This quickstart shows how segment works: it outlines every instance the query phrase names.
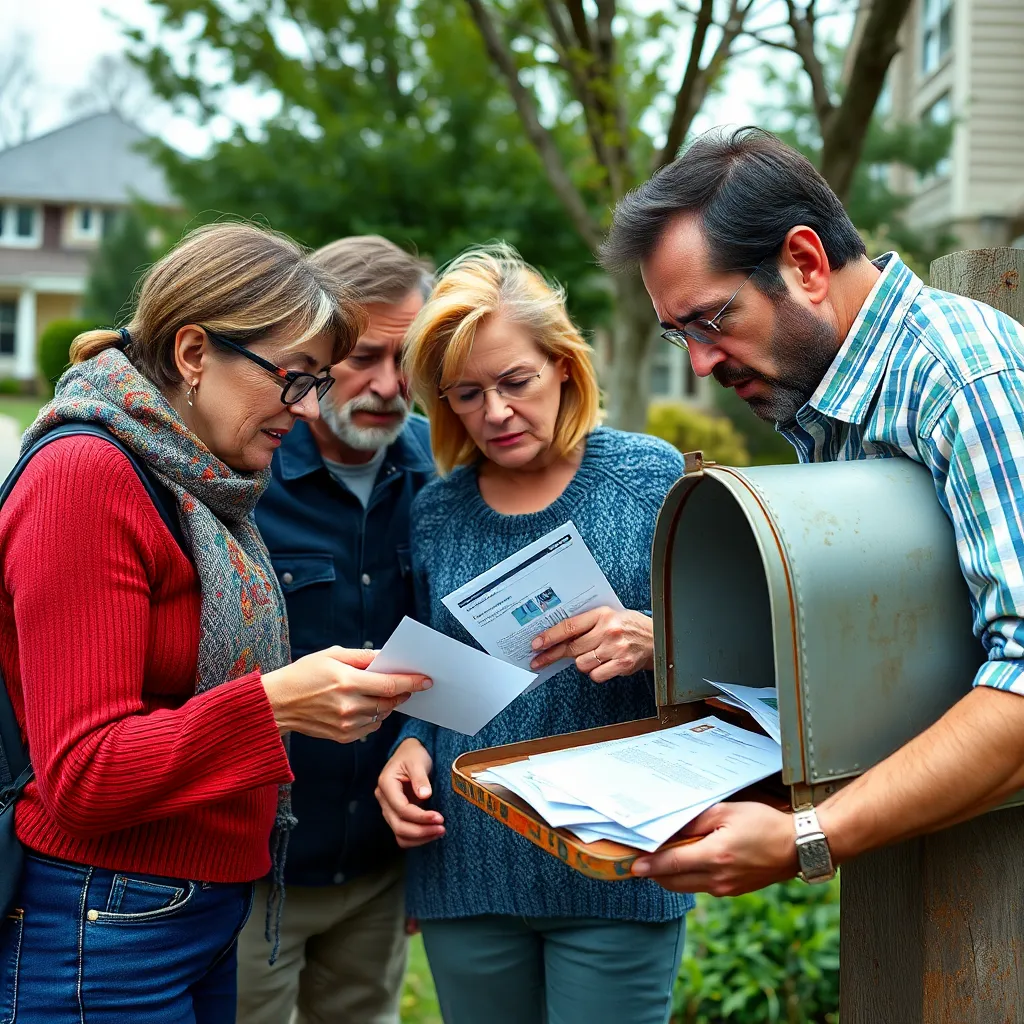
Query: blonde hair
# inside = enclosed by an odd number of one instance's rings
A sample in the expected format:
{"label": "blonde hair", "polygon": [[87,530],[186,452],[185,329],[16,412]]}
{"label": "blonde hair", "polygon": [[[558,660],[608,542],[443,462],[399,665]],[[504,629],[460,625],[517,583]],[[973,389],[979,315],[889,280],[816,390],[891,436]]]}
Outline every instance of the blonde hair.
{"label": "blonde hair", "polygon": [[[141,285],[136,309],[127,328],[131,341],[125,353],[138,370],[163,389],[182,383],[175,361],[175,340],[178,330],[189,323],[205,327],[244,345],[281,328],[293,335],[296,346],[326,332],[333,341],[332,363],[344,360],[364,328],[365,314],[326,269],[313,262],[306,250],[284,235],[246,223],[220,223],[194,229],[147,271]],[[71,346],[71,363],[83,362],[112,347],[124,347],[120,331],[101,328],[78,335]]]}
{"label": "blonde hair", "polygon": [[432,448],[439,471],[445,475],[457,466],[472,463],[479,452],[459,418],[439,396],[443,387],[459,377],[469,357],[478,327],[490,318],[499,317],[526,329],[540,349],[551,359],[564,359],[568,376],[564,385],[552,443],[559,457],[569,454],[594,428],[598,422],[600,395],[589,346],[566,313],[564,289],[548,282],[510,246],[504,243],[467,250],[442,271],[431,297],[411,325],[406,341],[405,367],[414,396],[430,418]]}
{"label": "blonde hair", "polygon": [[400,302],[417,289],[425,300],[429,296],[433,283],[433,268],[430,263],[402,249],[384,237],[377,235],[344,237],[319,249],[312,256],[313,261],[325,268],[348,289],[359,302],[365,305],[378,303],[393,304]]}

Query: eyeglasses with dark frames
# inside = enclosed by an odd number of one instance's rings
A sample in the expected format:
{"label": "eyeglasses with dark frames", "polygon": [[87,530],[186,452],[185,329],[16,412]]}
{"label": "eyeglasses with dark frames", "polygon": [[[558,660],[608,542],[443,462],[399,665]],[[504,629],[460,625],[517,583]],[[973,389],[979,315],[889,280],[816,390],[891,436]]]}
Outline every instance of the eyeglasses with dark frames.
{"label": "eyeglasses with dark frames", "polygon": [[687,352],[691,341],[706,345],[715,345],[720,340],[721,332],[719,321],[729,308],[739,293],[762,266],[763,261],[752,269],[750,273],[733,293],[713,318],[697,318],[678,328],[667,329],[660,334],[662,338]]}
{"label": "eyeglasses with dark frames", "polygon": [[203,330],[214,344],[244,356],[277,378],[281,386],[281,400],[284,405],[291,406],[301,401],[311,390],[315,389],[318,399],[322,399],[333,386],[335,379],[329,372],[322,375],[316,375],[299,371],[289,371],[255,354],[247,348],[232,341],[223,335],[204,327]]}

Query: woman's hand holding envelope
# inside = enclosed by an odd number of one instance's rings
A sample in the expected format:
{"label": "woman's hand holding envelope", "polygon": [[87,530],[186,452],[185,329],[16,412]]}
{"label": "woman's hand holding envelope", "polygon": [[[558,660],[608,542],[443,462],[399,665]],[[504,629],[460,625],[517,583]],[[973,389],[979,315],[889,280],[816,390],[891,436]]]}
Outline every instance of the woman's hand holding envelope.
{"label": "woman's hand holding envelope", "polygon": [[375,795],[382,808],[384,818],[394,833],[399,847],[406,849],[420,846],[437,839],[445,834],[444,819],[440,813],[419,805],[433,795],[429,776],[433,766],[430,754],[418,740],[410,738],[401,743],[379,777]]}
{"label": "woman's hand holding envelope", "polygon": [[263,675],[262,682],[281,734],[294,731],[314,737],[349,743],[378,730],[384,719],[413,693],[429,688],[433,683],[423,675],[404,673],[385,673],[366,671],[377,652],[334,647],[303,657],[282,668]]}
{"label": "woman's hand holding envelope", "polygon": [[538,671],[564,658],[574,658],[578,670],[588,675],[595,682],[604,682],[617,677],[653,669],[654,632],[652,619],[638,612],[602,607],[566,619],[535,637],[532,646],[537,655],[531,663],[531,670]]}

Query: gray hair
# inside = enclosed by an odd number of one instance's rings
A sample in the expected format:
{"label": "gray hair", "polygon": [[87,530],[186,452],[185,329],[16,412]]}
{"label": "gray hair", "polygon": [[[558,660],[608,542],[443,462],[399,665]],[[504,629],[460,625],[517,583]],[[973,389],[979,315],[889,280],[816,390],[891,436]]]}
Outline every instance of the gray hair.
{"label": "gray hair", "polygon": [[345,289],[346,295],[363,305],[378,303],[399,303],[417,287],[426,301],[434,286],[433,266],[427,261],[407,252],[384,237],[377,235],[347,236],[325,246],[313,253],[312,260],[333,275]]}

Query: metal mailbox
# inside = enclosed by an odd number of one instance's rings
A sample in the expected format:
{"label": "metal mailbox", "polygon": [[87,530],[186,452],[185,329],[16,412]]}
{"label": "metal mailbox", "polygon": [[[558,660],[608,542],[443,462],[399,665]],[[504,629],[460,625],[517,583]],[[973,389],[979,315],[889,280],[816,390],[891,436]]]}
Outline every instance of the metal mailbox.
{"label": "metal mailbox", "polygon": [[971,631],[972,607],[958,561],[953,530],[936,497],[931,476],[923,466],[902,458],[736,469],[705,463],[698,454],[687,457],[688,470],[668,495],[658,521],[652,559],[652,584],[656,645],[655,674],[661,719],[692,717],[685,705],[714,696],[704,679],[777,687],[783,746],[782,782],[790,787],[794,807],[820,801],[842,781],[858,775],[926,728],[967,692],[985,652]]}
{"label": "metal mailbox", "polygon": [[718,702],[706,679],[777,688],[782,735],[782,774],[738,795],[785,809],[816,804],[929,726],[966,693],[985,653],[971,631],[972,607],[958,561],[953,529],[938,502],[928,470],[903,458],[740,469],[717,466],[687,454],[687,471],[670,492],[659,515],[652,555],[652,589],[658,717],[462,754],[451,767],[454,791],[577,871],[605,881],[628,878],[637,849],[605,840],[585,844],[565,829],[552,828],[529,805],[499,785],[476,782],[479,770],[543,752],[653,731],[714,713],[758,730],[751,718]]}

